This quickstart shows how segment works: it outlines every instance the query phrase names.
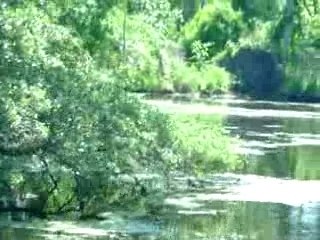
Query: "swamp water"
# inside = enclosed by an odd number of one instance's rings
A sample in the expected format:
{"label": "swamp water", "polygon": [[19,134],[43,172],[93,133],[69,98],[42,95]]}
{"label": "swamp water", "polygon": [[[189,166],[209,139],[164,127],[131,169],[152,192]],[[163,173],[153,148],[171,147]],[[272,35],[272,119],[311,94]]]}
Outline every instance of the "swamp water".
{"label": "swamp water", "polygon": [[[101,221],[91,221],[80,223],[75,223],[63,221],[55,221],[47,222],[38,220],[23,222],[14,221],[13,217],[3,213],[0,218],[0,240],[102,239],[165,240],[169,239],[186,240],[221,240],[254,240],[320,240],[320,104],[305,104],[283,103],[260,101],[250,101],[232,98],[212,99],[209,104],[197,103],[189,103],[170,100],[147,100],[146,102],[157,107],[162,111],[178,114],[183,113],[203,115],[214,115],[219,114],[224,116],[225,131],[232,136],[237,136],[242,140],[240,145],[233,149],[238,153],[244,155],[249,162],[241,174],[234,174],[230,173],[213,175],[202,180],[201,187],[194,190],[187,188],[172,194],[164,201],[170,211],[157,217],[138,217],[126,219],[114,217]],[[177,176],[175,180],[183,186],[187,178]]]}

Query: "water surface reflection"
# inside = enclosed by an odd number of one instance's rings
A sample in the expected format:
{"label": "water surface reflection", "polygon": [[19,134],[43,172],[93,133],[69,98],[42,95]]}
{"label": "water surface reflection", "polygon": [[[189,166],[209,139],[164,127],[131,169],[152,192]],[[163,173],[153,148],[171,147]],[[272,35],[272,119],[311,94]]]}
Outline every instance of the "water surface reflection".
{"label": "water surface reflection", "polygon": [[[293,178],[305,180],[315,179],[320,180],[320,119],[316,118],[296,118],[258,117],[254,118],[243,116],[226,116],[226,129],[232,135],[240,137],[244,142],[238,151],[246,155],[249,163],[245,173],[249,173],[270,176],[285,178]],[[299,115],[299,110],[295,112]]]}

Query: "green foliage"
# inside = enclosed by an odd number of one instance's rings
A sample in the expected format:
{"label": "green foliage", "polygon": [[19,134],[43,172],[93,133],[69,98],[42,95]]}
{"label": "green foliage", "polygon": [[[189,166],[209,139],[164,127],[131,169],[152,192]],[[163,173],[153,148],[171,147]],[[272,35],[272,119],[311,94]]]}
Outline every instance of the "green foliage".
{"label": "green foliage", "polygon": [[200,85],[202,81],[203,80],[199,70],[194,66],[189,66],[184,63],[177,63],[176,66],[176,70],[173,74],[172,78],[174,89],[178,92],[185,93],[192,92],[196,92],[200,89]]}
{"label": "green foliage", "polygon": [[[181,72],[188,72],[181,77],[187,79],[182,81],[183,85],[195,86],[197,88],[190,88],[194,91],[198,90],[199,91],[209,93],[214,93],[212,92],[220,93],[227,92],[230,88],[232,82],[232,78],[231,74],[224,69],[213,64],[212,65],[212,61],[209,61],[209,50],[210,44],[203,44],[199,41],[195,41],[192,45],[192,56],[193,65],[184,71]],[[175,80],[175,85],[179,85],[179,79]]]}
{"label": "green foliage", "polygon": [[244,162],[234,153],[232,153],[232,146],[236,143],[229,140],[231,139],[222,132],[222,118],[210,115],[179,115],[172,115],[177,128],[178,137],[181,141],[180,142],[184,158],[180,165],[187,171],[195,172],[197,174],[210,173],[220,171],[226,171],[235,170],[241,166]]}
{"label": "green foliage", "polygon": [[193,62],[194,60],[197,66],[200,67],[207,62],[207,61],[209,57],[209,50],[210,44],[202,44],[201,41],[197,40],[198,41],[193,42],[191,48],[192,58]]}
{"label": "green foliage", "polygon": [[231,74],[226,71],[222,68],[212,65],[203,65],[200,69],[193,65],[189,66],[184,63],[179,63],[181,64],[177,64],[175,68],[177,71],[174,72],[172,78],[174,89],[178,92],[186,93],[187,92],[194,92],[217,93],[228,92],[231,82],[232,78]]}
{"label": "green foliage", "polygon": [[[109,10],[114,6],[118,4],[118,1],[114,0],[109,1],[93,0],[89,1],[83,0],[72,0],[70,1],[56,1],[48,2],[46,6],[48,14],[53,17],[57,22],[59,24],[70,27],[76,31],[79,35],[83,41],[85,48],[92,54],[97,53],[100,49],[100,45],[106,40],[106,36],[108,29],[106,24],[105,19]],[[122,19],[119,19],[120,22]]]}
{"label": "green foliage", "polygon": [[[197,67],[189,66],[179,57],[179,51],[183,51],[166,38],[166,33],[157,30],[152,22],[146,19],[146,15],[139,12],[127,16],[126,29],[126,47],[124,63],[121,63],[121,51],[116,57],[118,64],[118,68],[115,72],[125,83],[127,89],[137,91],[171,91],[175,90],[181,92],[197,91],[199,90],[203,91],[207,90],[211,92],[223,92],[227,91],[230,84],[230,77],[227,72],[214,66],[201,66],[206,62],[207,51],[198,40],[196,41],[192,50],[197,59],[195,59]],[[109,42],[120,43],[122,40],[122,23],[117,20],[124,18],[123,13],[119,8],[115,8],[109,12],[107,20],[110,31],[109,34]],[[110,47],[106,42],[106,49]],[[109,48],[108,52],[115,51]],[[109,62],[108,57],[104,61]],[[106,65],[112,66],[112,62]],[[104,62],[102,57],[100,62]],[[106,57],[106,54],[101,55]]]}
{"label": "green foliage", "polygon": [[254,21],[254,27],[251,29],[246,31],[246,33],[242,35],[237,46],[238,50],[242,48],[261,49],[265,49],[267,50],[272,49],[272,42],[269,40],[273,37],[274,30],[276,23],[272,21],[267,21],[263,22],[256,20],[258,21]]}
{"label": "green foliage", "polygon": [[292,53],[285,67],[286,75],[285,87],[284,91],[287,95],[306,100],[318,99],[320,90],[319,67],[319,60],[318,56],[319,52],[320,26],[320,17],[318,12],[318,7],[315,1],[307,1],[301,2],[299,0],[299,10],[296,14],[299,20],[300,27],[294,36],[292,49]]}
{"label": "green foliage", "polygon": [[210,47],[208,49],[210,57],[216,54],[223,49],[228,41],[232,41],[236,42],[240,35],[243,28],[242,17],[241,13],[233,10],[230,4],[226,3],[215,3],[217,4],[209,5],[205,6],[203,9],[199,10],[195,16],[190,22],[185,25],[183,33],[183,42],[190,57],[192,53],[192,46],[195,41],[199,41],[204,44],[210,44]]}
{"label": "green foliage", "polygon": [[[134,175],[138,173],[156,173],[162,176],[166,174],[173,151],[174,139],[171,135],[171,124],[167,117],[155,111],[150,110],[136,99],[130,96],[109,77],[96,71],[84,41],[74,36],[72,30],[52,22],[42,10],[31,5],[23,8],[6,9],[0,13],[0,48],[1,60],[0,64],[1,94],[1,123],[0,135],[2,142],[0,146],[1,192],[7,192],[6,184],[20,194],[31,192],[37,194],[42,202],[38,204],[38,211],[50,212],[74,210],[78,207],[84,214],[92,214],[93,210],[99,209],[99,204],[109,200],[109,204],[137,199],[141,196],[137,180],[128,193],[118,194],[118,184],[123,175]],[[19,181],[8,181],[18,177]],[[149,192],[148,188],[143,191]]]}
{"label": "green foliage", "polygon": [[225,93],[229,91],[232,83],[233,78],[231,74],[223,68],[217,66],[211,65],[206,65],[208,66],[204,66],[201,70],[201,74],[205,82],[202,86],[202,88],[201,89],[208,92],[212,92]]}
{"label": "green foliage", "polygon": [[174,67],[175,71],[173,71],[171,78],[173,82],[174,89],[179,92],[195,92],[199,91],[203,93],[220,93],[228,91],[232,81],[232,77],[230,73],[223,69],[213,64],[207,59],[209,58],[208,47],[211,44],[203,44],[199,41],[195,41],[192,45],[192,49],[191,49],[193,57],[192,56],[193,63],[189,65],[182,61],[178,61],[174,63]]}
{"label": "green foliage", "polygon": [[313,55],[307,52],[304,57],[300,56],[301,58],[299,62],[288,64],[286,70],[286,79],[284,88],[284,92],[291,97],[296,98],[301,98],[307,100],[311,100],[320,97],[320,85],[319,70],[316,66],[314,62],[318,63],[319,59],[313,59]]}
{"label": "green foliage", "polygon": [[[272,37],[278,29],[287,29],[277,27],[284,14],[282,1],[225,1],[213,0],[200,10],[200,1],[138,0],[104,0],[38,1],[34,0],[20,1],[3,0],[0,11],[0,193],[7,193],[14,198],[27,193],[36,193],[40,201],[32,208],[45,213],[79,210],[85,215],[90,215],[105,208],[135,203],[140,207],[145,207],[148,198],[161,195],[165,187],[165,179],[170,169],[178,167],[190,172],[202,173],[237,169],[243,163],[232,151],[232,142],[222,131],[222,120],[211,116],[202,117],[186,115],[169,117],[149,108],[130,95],[127,91],[164,91],[218,93],[228,92],[233,83],[233,76],[223,68],[217,66],[218,59],[231,55],[244,48],[274,51]],[[309,96],[318,96],[320,91],[319,75],[316,69],[317,62],[291,59],[289,64],[285,62],[287,73],[286,91]],[[299,7],[296,18],[303,28],[299,34],[293,34],[293,46],[304,53],[305,48],[298,48],[306,44],[319,45],[319,14],[308,15],[308,9]],[[259,68],[247,70],[260,79],[258,91],[265,93],[272,84],[268,74],[266,82],[260,75],[267,62],[261,57]],[[182,16],[189,6],[193,6],[194,17],[183,26]],[[155,175],[162,181],[155,188],[142,180]],[[183,47],[176,43],[178,38],[182,39]],[[183,46],[190,61],[186,62]],[[256,90],[253,82],[250,91]],[[253,58],[251,66],[256,66]]]}
{"label": "green foliage", "polygon": [[[160,64],[167,64],[161,62],[163,59],[161,51],[166,48],[170,48],[171,41],[166,36],[170,34],[170,29],[174,24],[174,16],[170,21],[169,16],[158,17],[160,22],[155,21],[156,16],[151,15],[151,10],[160,4],[156,2],[142,1],[141,6],[136,2],[137,6],[133,5],[131,14],[126,16],[126,22],[124,26],[122,21],[118,21],[125,18],[125,14],[122,9],[115,7],[110,10],[106,19],[108,34],[105,42],[101,44],[99,53],[95,55],[95,59],[100,67],[108,67],[120,78],[128,90],[141,91],[146,91],[161,90],[162,87],[161,78],[164,78],[164,68],[168,68]],[[165,3],[160,9],[156,9],[153,13],[154,14],[164,8],[171,14],[168,7]],[[156,24],[163,24],[161,27]]]}
{"label": "green foliage", "polygon": [[[145,22],[145,16],[141,14],[127,16],[125,53],[118,52],[118,66],[120,66],[115,73],[126,82],[129,89],[136,89],[151,90],[157,87],[159,82],[158,77],[158,53],[159,49],[164,43],[164,36],[159,32],[150,24]],[[109,12],[111,13],[107,19],[110,29],[110,34],[109,39],[113,42],[118,43],[122,43],[122,24],[117,20],[123,16],[123,12],[117,8]],[[110,47],[106,43],[106,48]],[[111,49],[110,52],[116,52]],[[108,61],[107,57],[106,61]]]}
{"label": "green foliage", "polygon": [[305,27],[304,30],[304,35],[305,39],[308,39],[314,47],[320,49],[320,14],[317,14],[317,15],[307,18],[304,23],[303,23]]}
{"label": "green foliage", "polygon": [[[143,105],[136,99],[131,96],[122,88],[130,86],[149,90],[159,88],[162,78],[170,84],[188,77],[188,72],[182,72],[186,76],[178,76],[179,71],[172,71],[179,59],[175,54],[176,49],[166,38],[170,33],[172,24],[157,32],[156,21],[144,13],[138,12],[126,16],[121,4],[116,6],[96,1],[78,3],[58,1],[40,7],[32,1],[26,1],[24,4],[4,7],[0,15],[0,66],[1,92],[0,163],[0,191],[13,199],[28,193],[38,194],[37,202],[28,207],[39,213],[50,213],[77,210],[88,216],[107,207],[123,205],[129,202],[138,202],[156,191],[159,197],[164,187],[155,187],[144,183],[138,176],[141,172],[146,175],[156,174],[162,182],[167,173],[188,151],[186,146],[181,149],[177,133],[168,117]],[[181,64],[194,78],[187,81],[194,88],[227,90],[229,75],[218,67],[194,67]],[[172,49],[172,53],[166,55],[161,49]],[[113,66],[119,69],[98,71]],[[126,18],[125,30],[122,22]],[[163,15],[163,22],[169,16]],[[142,200],[143,204],[147,205],[146,200]]]}
{"label": "green foliage", "polygon": [[142,14],[144,17],[145,22],[153,26],[156,30],[164,35],[172,37],[176,36],[177,24],[180,24],[182,22],[182,18],[181,11],[177,8],[173,8],[169,0],[131,0],[131,7],[135,13]]}

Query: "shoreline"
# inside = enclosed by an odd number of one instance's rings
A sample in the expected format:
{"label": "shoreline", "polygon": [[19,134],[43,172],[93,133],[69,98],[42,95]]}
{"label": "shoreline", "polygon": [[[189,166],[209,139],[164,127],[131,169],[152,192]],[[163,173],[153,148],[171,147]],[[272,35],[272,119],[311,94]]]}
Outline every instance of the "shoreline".
{"label": "shoreline", "polygon": [[164,99],[171,99],[191,101],[196,101],[200,100],[204,102],[208,100],[227,99],[234,100],[240,99],[246,101],[272,102],[285,103],[296,104],[294,103],[301,104],[320,104],[320,96],[310,96],[287,94],[282,94],[278,96],[262,98],[254,97],[247,95],[235,92],[219,93],[214,93],[210,94],[198,92],[187,93],[171,92],[156,91],[152,92],[145,91],[138,91],[134,92],[132,91],[128,93],[131,93],[140,96],[143,98],[152,99],[157,98]]}

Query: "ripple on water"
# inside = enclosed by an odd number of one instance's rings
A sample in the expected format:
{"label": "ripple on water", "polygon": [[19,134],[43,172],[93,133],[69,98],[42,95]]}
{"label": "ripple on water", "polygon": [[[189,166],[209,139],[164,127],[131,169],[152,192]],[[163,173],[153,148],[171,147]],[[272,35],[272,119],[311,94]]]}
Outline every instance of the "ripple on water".
{"label": "ripple on water", "polygon": [[213,104],[213,105],[201,103],[195,103],[177,102],[170,100],[144,100],[144,102],[157,108],[164,112],[170,113],[193,114],[219,114],[231,116],[239,116],[251,118],[261,118],[265,117],[278,118],[318,119],[320,119],[320,112],[316,111],[300,111],[288,109],[260,109],[258,108],[254,109],[243,107],[234,107],[230,105]]}
{"label": "ripple on water", "polygon": [[231,179],[223,183],[225,187],[222,192],[217,191],[213,192],[209,192],[192,193],[192,194],[175,197],[174,195],[166,199],[165,204],[177,206],[188,209],[198,208],[211,201],[230,201],[253,202],[274,203],[278,203],[296,207],[311,203],[320,203],[320,191],[316,191],[320,188],[320,181],[315,180],[313,181],[305,181],[289,179],[283,179],[253,175],[231,174],[225,174],[221,175],[213,176],[213,180],[211,184],[217,184],[222,185],[216,177],[223,177]]}

